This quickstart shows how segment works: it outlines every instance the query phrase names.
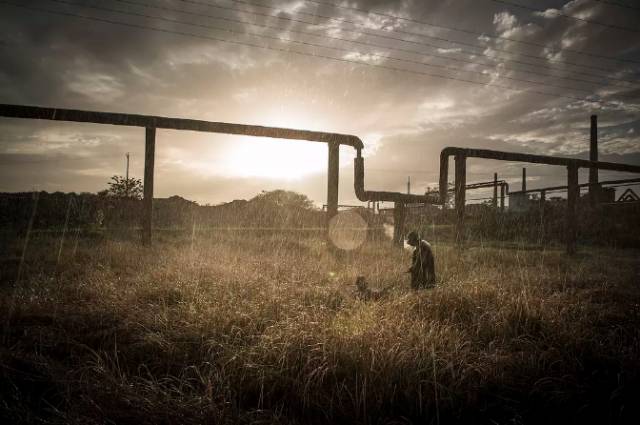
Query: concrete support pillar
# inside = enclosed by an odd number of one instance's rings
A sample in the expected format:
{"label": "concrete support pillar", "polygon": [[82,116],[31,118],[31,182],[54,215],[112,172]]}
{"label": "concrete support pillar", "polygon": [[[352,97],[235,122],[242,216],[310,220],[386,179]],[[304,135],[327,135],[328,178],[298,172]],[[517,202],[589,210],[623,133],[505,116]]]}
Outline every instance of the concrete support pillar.
{"label": "concrete support pillar", "polygon": [[154,170],[155,148],[155,143],[156,129],[152,127],[146,127],[145,148],[144,186],[143,195],[142,235],[142,242],[146,245],[150,245],[152,240],[153,202],[154,184]]}
{"label": "concrete support pillar", "polygon": [[456,243],[460,246],[464,243],[464,222],[465,206],[466,184],[466,157],[461,154],[455,154],[455,197],[456,219],[456,226],[455,231]]}

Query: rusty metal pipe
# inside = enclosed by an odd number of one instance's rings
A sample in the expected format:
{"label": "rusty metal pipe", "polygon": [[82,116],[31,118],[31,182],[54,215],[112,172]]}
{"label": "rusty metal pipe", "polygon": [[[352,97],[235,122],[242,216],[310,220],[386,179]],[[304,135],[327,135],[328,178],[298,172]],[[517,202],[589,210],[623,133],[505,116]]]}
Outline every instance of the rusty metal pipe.
{"label": "rusty metal pipe", "polygon": [[361,155],[361,150],[357,149],[357,155],[354,161],[354,188],[356,196],[360,201],[365,202],[372,201],[377,202],[381,201],[386,202],[394,202],[406,204],[414,204],[423,203],[434,204],[438,202],[433,196],[409,194],[399,192],[379,191],[366,191],[364,188],[364,159]]}
{"label": "rusty metal pipe", "polygon": [[586,160],[562,157],[528,154],[480,149],[452,147],[447,147],[441,151],[441,156],[449,156],[457,154],[462,154],[468,158],[470,157],[508,161],[536,163],[551,165],[572,166],[576,166],[580,168],[588,168],[593,167],[606,170],[636,173],[640,173],[640,166],[626,164]]}
{"label": "rusty metal pipe", "polygon": [[[536,193],[546,191],[566,190],[568,188],[567,184],[562,186],[554,186],[541,188],[529,189],[523,192],[521,191],[512,192],[512,194],[523,194]],[[634,183],[640,183],[640,178],[632,178],[630,179],[623,179],[615,180],[601,181],[594,184],[600,186],[612,185]],[[585,187],[589,187],[593,185],[593,183],[582,183],[577,186],[581,188]]]}
{"label": "rusty metal pipe", "polygon": [[576,252],[577,234],[577,202],[579,195],[578,172],[580,168],[600,169],[625,172],[640,173],[640,166],[624,164],[548,156],[536,155],[480,149],[474,149],[454,147],[447,147],[441,151],[440,188],[440,200],[446,203],[448,176],[448,157],[455,154],[456,162],[456,206],[457,214],[456,235],[462,240],[464,220],[464,166],[458,166],[470,157],[507,161],[536,163],[552,165],[559,165],[567,167],[568,173],[568,198],[566,223],[566,233],[567,253],[572,254]]}
{"label": "rusty metal pipe", "polygon": [[[465,187],[466,190],[471,190],[485,188],[493,188],[497,182],[497,186],[506,186],[508,193],[508,187],[509,187],[508,183],[504,180],[499,180],[495,181],[482,182],[467,184]],[[455,192],[455,188],[449,188],[448,191],[452,193]]]}
{"label": "rusty metal pipe", "polygon": [[80,122],[126,126],[194,131],[240,135],[331,143],[350,146],[356,149],[363,149],[363,143],[357,136],[274,127],[270,127],[198,120],[134,114],[128,114],[42,107],[10,104],[0,104],[0,116],[5,117]]}
{"label": "rusty metal pipe", "polygon": [[[309,141],[326,143],[329,147],[328,188],[328,202],[327,214],[328,218],[337,213],[339,168],[339,145],[351,146],[360,152],[364,146],[362,141],[356,136],[342,134],[250,125],[145,115],[79,110],[8,104],[0,104],[0,117],[78,122],[146,128],[145,169],[143,228],[143,241],[148,244],[151,240],[152,226],[153,179],[156,129],[166,129],[181,130],[284,139]],[[380,200],[387,200],[384,196]]]}
{"label": "rusty metal pipe", "polygon": [[559,157],[527,154],[511,152],[497,151],[485,149],[478,149],[454,147],[448,147],[441,150],[440,163],[440,180],[439,184],[440,192],[440,199],[442,203],[446,203],[447,195],[448,173],[449,157],[455,155],[460,154],[469,157],[507,161],[537,163],[550,165],[571,166],[575,166],[579,168],[590,168],[594,167],[598,169],[636,173],[640,173],[640,166],[624,164]]}

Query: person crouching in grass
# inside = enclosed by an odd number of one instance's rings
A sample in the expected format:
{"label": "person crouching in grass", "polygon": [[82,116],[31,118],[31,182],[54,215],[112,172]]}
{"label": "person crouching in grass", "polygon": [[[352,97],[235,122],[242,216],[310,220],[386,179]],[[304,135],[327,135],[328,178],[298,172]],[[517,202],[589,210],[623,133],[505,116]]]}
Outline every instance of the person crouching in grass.
{"label": "person crouching in grass", "polygon": [[427,241],[423,240],[417,232],[413,231],[407,235],[407,243],[414,247],[412,260],[412,264],[408,271],[411,275],[411,287],[414,289],[426,288],[435,286],[436,280],[434,258],[431,246]]}

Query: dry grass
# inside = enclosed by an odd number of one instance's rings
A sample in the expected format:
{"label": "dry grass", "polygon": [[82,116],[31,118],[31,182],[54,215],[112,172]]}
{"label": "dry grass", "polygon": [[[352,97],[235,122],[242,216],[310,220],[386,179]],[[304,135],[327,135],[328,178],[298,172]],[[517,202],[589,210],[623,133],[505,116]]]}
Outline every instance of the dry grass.
{"label": "dry grass", "polygon": [[[260,238],[226,234],[208,238],[161,241],[148,251],[131,241],[81,240],[74,256],[72,242],[66,243],[60,263],[56,264],[58,241],[51,237],[32,239],[20,281],[15,283],[19,242],[7,250],[1,273],[3,331],[0,349],[0,408],[5,422],[100,423],[451,423],[623,422],[638,418],[633,391],[639,389],[640,354],[640,258],[632,251],[591,251],[569,260],[559,251],[534,251],[473,248],[460,253],[445,245],[435,246],[440,285],[432,290],[410,291],[406,275],[410,254],[380,243],[367,245],[359,252],[337,258],[327,252],[320,238],[272,235]],[[389,295],[377,302],[357,299],[353,283],[357,275],[365,275],[373,286],[390,287]]]}

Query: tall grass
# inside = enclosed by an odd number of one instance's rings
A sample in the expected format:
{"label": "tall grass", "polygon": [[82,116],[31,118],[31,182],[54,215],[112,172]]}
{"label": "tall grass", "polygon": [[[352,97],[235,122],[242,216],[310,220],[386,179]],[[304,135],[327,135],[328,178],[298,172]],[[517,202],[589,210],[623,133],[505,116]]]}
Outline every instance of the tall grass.
{"label": "tall grass", "polygon": [[[192,239],[165,239],[146,250],[133,241],[80,239],[76,249],[68,242],[58,263],[59,239],[44,236],[30,240],[19,282],[14,281],[22,243],[8,243],[1,272],[1,311],[4,325],[0,350],[0,407],[7,422],[90,423],[509,423],[624,422],[638,417],[633,391],[639,389],[640,343],[640,258],[632,251],[590,251],[569,259],[560,251],[534,251],[481,247],[459,252],[447,245],[435,245],[438,286],[433,290],[411,291],[406,273],[411,254],[383,242],[369,243],[357,252],[334,256],[320,238],[297,235],[254,236],[228,233]],[[357,275],[365,275],[372,286],[390,288],[386,297],[373,302],[359,299],[353,284]]]}

